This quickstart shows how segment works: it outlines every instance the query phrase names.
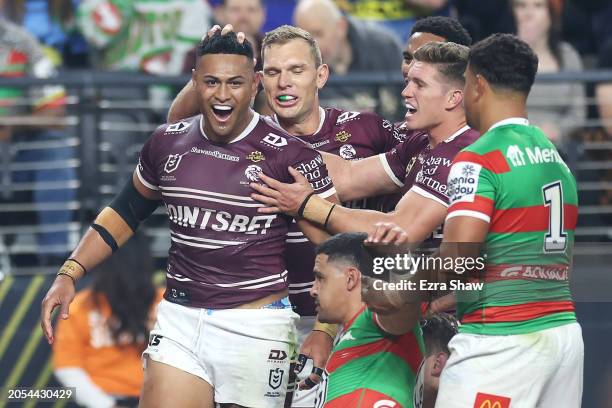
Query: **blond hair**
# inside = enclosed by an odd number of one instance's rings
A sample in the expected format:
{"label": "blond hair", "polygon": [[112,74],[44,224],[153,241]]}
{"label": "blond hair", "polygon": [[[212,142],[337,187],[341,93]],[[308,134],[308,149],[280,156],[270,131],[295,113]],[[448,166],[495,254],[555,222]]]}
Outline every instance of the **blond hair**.
{"label": "blond hair", "polygon": [[266,34],[262,42],[261,56],[263,62],[264,58],[265,49],[273,45],[283,45],[291,41],[298,39],[305,41],[309,47],[317,68],[322,64],[322,59],[319,47],[316,41],[310,33],[300,28],[288,25],[283,25],[267,33]]}

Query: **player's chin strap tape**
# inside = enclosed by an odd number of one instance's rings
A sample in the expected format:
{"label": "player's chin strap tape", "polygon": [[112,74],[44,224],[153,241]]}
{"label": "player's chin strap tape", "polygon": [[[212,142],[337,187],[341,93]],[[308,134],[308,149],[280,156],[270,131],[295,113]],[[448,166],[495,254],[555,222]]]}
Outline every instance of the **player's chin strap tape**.
{"label": "player's chin strap tape", "polygon": [[298,215],[308,220],[319,224],[326,228],[332,212],[336,205],[312,193],[310,193],[303,201],[298,211]]}
{"label": "player's chin strap tape", "polygon": [[109,206],[103,209],[92,225],[92,228],[97,231],[100,236],[114,252],[128,240],[138,228],[139,224],[153,213],[159,205],[159,201],[155,200],[150,200],[137,191],[131,179],[130,179]]}

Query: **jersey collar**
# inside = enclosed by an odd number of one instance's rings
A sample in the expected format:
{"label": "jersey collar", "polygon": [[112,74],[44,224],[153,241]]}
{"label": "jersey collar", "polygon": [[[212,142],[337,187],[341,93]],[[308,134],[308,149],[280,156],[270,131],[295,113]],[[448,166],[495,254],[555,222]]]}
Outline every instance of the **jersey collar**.
{"label": "jersey collar", "polygon": [[450,136],[450,137],[443,141],[443,143],[448,143],[455,139],[455,138],[469,130],[470,130],[470,127],[466,125],[466,126],[463,127]]}
{"label": "jersey collar", "polygon": [[[243,139],[253,131],[259,120],[260,115],[257,112],[253,111],[253,117],[247,127],[243,130],[244,131],[229,143],[234,143],[239,141]],[[201,134],[205,139],[210,140],[206,135],[204,131],[204,115],[201,115],[200,120],[200,130]]]}
{"label": "jersey collar", "polygon": [[512,117],[500,121],[492,125],[488,130],[489,131],[490,131],[497,127],[508,125],[518,125],[529,126],[529,122],[528,119],[519,117]]}
{"label": "jersey collar", "polygon": [[[319,120],[320,118],[319,124],[317,130],[311,135],[313,136],[319,133],[319,132],[322,128],[324,124],[326,116],[326,110],[319,106]],[[278,118],[276,114],[275,113],[272,117],[274,122],[282,129],[286,131],[282,126],[278,120]]]}

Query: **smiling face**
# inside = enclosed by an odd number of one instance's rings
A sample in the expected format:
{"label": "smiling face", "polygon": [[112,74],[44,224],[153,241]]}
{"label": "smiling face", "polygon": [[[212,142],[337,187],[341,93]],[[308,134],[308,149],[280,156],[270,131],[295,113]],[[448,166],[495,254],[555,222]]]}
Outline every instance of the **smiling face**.
{"label": "smiling face", "polygon": [[250,103],[257,91],[257,82],[254,75],[252,61],[245,56],[232,54],[206,54],[199,59],[197,66],[192,75],[192,80],[195,87],[200,111],[204,116],[204,131],[211,140],[222,142],[229,142],[240,134],[247,126],[251,118]]}
{"label": "smiling face", "polygon": [[309,116],[318,111],[318,92],[324,85],[328,76],[328,67],[323,64],[317,68],[314,57],[307,42],[300,39],[295,39],[283,44],[276,44],[266,47],[264,52],[263,69],[263,84],[269,105],[274,111],[280,120],[294,124],[303,122]]}
{"label": "smiling face", "polygon": [[449,97],[449,92],[453,91],[449,85],[442,80],[442,76],[434,64],[430,64],[418,61],[414,61],[411,66],[407,76],[407,84],[402,93],[407,110],[405,118],[406,125],[411,129],[429,130],[441,123]]}

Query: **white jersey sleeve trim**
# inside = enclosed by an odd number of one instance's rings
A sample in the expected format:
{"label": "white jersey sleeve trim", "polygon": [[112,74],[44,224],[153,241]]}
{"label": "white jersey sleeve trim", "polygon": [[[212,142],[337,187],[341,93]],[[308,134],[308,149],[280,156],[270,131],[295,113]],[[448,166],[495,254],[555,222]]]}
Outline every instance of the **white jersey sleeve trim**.
{"label": "white jersey sleeve trim", "polygon": [[143,185],[152,190],[158,191],[159,189],[159,187],[152,184],[145,180],[140,171],[138,166],[136,166],[136,173],[138,178]]}
{"label": "white jersey sleeve trim", "polygon": [[325,191],[317,194],[318,196],[322,198],[326,198],[336,194],[337,191],[336,191],[335,187],[332,187],[332,188]]}
{"label": "white jersey sleeve trim", "polygon": [[457,210],[450,212],[446,217],[445,222],[452,218],[460,216],[465,216],[480,219],[488,223],[490,223],[490,217],[487,215],[483,213],[477,211],[469,210]]}
{"label": "white jersey sleeve trim", "polygon": [[417,186],[412,186],[410,190],[408,191],[411,191],[421,196],[432,200],[444,206],[445,207],[449,207],[449,204],[445,202],[438,197],[431,193]]}
{"label": "white jersey sleeve trim", "polygon": [[389,164],[386,157],[386,154],[383,153],[378,155],[379,158],[386,173],[395,184],[400,188],[404,186],[404,183],[396,177]]}

